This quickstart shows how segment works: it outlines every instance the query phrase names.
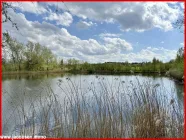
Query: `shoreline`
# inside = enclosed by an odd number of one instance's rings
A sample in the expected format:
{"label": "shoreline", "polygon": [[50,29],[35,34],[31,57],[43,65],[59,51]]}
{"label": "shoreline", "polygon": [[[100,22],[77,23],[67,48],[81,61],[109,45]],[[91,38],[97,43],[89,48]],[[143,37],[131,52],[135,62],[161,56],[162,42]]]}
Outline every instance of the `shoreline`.
{"label": "shoreline", "polygon": [[55,70],[51,71],[16,71],[6,72],[2,72],[2,76],[4,75],[8,76],[6,75],[32,75],[43,74],[41,75],[46,74],[68,74],[66,73],[71,74],[98,74],[109,75],[107,74],[112,75],[119,75],[123,74],[128,75],[152,75],[150,76],[157,75],[171,78],[175,81],[179,82],[180,84],[184,84],[184,80],[177,79],[176,77],[168,75],[166,75],[166,72],[159,73],[157,72],[132,72],[134,73],[129,72],[125,72],[119,71],[119,72],[103,71],[98,71],[90,73],[87,71],[64,71],[58,70]]}
{"label": "shoreline", "polygon": [[39,74],[37,73],[42,74],[55,73],[53,74],[58,73],[67,73],[63,71],[55,70],[57,71],[14,71],[6,72],[2,72],[2,75],[9,75],[22,74]]}
{"label": "shoreline", "polygon": [[24,74],[47,74],[51,73],[56,74],[54,73],[59,74],[63,74],[67,73],[74,74],[101,74],[105,75],[109,74],[114,75],[118,75],[122,74],[133,75],[139,74],[144,75],[163,75],[166,73],[164,72],[160,73],[156,72],[132,72],[134,73],[129,72],[117,71],[119,72],[105,71],[99,71],[91,72],[91,73],[87,71],[65,71],[58,70],[54,71],[14,71],[6,72],[2,72],[2,75],[9,75]]}

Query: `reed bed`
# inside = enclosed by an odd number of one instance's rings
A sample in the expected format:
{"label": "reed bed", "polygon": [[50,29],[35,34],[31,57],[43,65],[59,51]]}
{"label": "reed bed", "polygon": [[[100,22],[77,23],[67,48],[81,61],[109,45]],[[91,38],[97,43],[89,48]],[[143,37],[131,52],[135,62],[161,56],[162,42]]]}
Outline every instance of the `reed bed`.
{"label": "reed bed", "polygon": [[[115,78],[112,83],[103,77],[96,76],[96,79],[100,82],[96,83],[94,81],[89,84],[85,81],[84,83],[80,80],[79,84],[74,82],[69,78],[66,78],[66,81],[58,80],[57,84],[61,91],[61,95],[55,94],[54,90],[50,88],[50,84],[43,86],[43,90],[48,96],[37,95],[37,101],[30,98],[26,100],[26,90],[23,90],[23,97],[20,97],[19,104],[11,107],[14,108],[12,113],[8,119],[3,118],[3,130],[8,131],[7,125],[8,121],[12,118],[16,117],[15,124],[10,135],[33,136],[38,135],[56,138],[97,138],[182,138],[184,135],[184,122],[183,107],[178,101],[174,95],[176,93],[169,93],[173,96],[167,96],[165,87],[164,89],[162,85],[155,84],[151,81],[140,81],[136,79],[128,83],[119,79]],[[119,84],[113,84],[115,80]],[[9,96],[8,92],[3,95]],[[85,83],[87,88],[83,88]],[[8,97],[11,99],[15,97]]]}

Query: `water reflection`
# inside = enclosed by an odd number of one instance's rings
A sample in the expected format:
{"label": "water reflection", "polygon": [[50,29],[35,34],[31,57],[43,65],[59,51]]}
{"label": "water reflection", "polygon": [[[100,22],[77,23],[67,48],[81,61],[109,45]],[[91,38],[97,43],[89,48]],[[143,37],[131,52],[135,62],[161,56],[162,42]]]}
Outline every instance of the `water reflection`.
{"label": "water reflection", "polygon": [[[81,95],[82,94],[88,96],[92,95],[91,87],[95,86],[98,93],[103,94],[103,91],[101,91],[102,86],[104,86],[104,83],[108,85],[108,89],[110,92],[114,91],[122,92],[122,86],[127,87],[132,85],[134,81],[139,80],[140,83],[145,83],[145,81],[149,81],[154,85],[160,84],[163,89],[168,96],[168,102],[173,98],[179,100],[179,106],[183,106],[183,93],[184,87],[173,80],[166,77],[162,77],[159,75],[148,76],[136,75],[87,75],[53,74],[38,74],[28,75],[3,75],[3,124],[5,124],[8,118],[9,124],[5,125],[10,129],[12,125],[16,122],[14,121],[19,119],[19,114],[14,114],[14,116],[11,116],[12,112],[18,107],[24,104],[25,110],[29,111],[31,107],[30,102],[36,101],[40,102],[40,100],[44,100],[48,96],[50,87],[53,93],[57,95],[58,99],[62,101],[66,95],[71,95],[71,89],[68,82],[72,82],[74,84],[72,88],[74,88],[78,91],[82,91]],[[8,130],[5,128],[3,128],[3,134],[10,134],[15,129]],[[123,95],[125,98],[129,98],[129,96]],[[116,93],[114,96],[118,96],[117,95],[117,92]],[[94,102],[92,99],[90,102]],[[30,120],[28,117],[28,123]],[[121,86],[120,84],[124,84]],[[66,94],[63,93],[66,92]]]}
{"label": "water reflection", "polygon": [[63,74],[58,74],[52,73],[48,74],[50,73],[45,74],[41,73],[37,73],[35,74],[6,74],[2,75],[2,79],[3,81],[8,80],[14,80],[12,79],[16,80],[20,80],[24,79],[29,80],[35,80],[40,79],[40,80],[44,79],[42,80],[49,78],[60,77],[58,76],[62,77],[65,75]]}

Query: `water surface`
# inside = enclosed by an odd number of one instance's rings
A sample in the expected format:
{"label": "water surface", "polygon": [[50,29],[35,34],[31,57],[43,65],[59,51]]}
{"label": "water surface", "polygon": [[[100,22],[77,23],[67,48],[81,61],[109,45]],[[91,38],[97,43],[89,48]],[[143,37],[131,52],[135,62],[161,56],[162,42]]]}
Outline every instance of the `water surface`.
{"label": "water surface", "polygon": [[[53,74],[46,75],[44,74],[40,74],[36,75],[3,75],[2,86],[3,84],[3,135],[11,134],[15,134],[16,129],[20,126],[13,127],[16,123],[19,118],[19,114],[15,113],[16,108],[23,106],[26,108],[25,114],[29,112],[30,106],[30,102],[39,101],[49,96],[49,89],[63,102],[64,96],[71,94],[73,87],[79,94],[80,92],[90,97],[93,93],[91,91],[91,87],[94,87],[99,94],[102,94],[102,90],[105,84],[110,92],[117,93],[116,91],[122,92],[120,89],[124,87],[131,86],[137,82],[142,84],[146,82],[150,82],[151,84],[155,86],[157,85],[164,90],[168,100],[174,99],[179,102],[179,106],[183,107],[183,86],[174,80],[167,77],[157,76],[128,75],[85,75]],[[118,95],[113,95],[116,96]]]}

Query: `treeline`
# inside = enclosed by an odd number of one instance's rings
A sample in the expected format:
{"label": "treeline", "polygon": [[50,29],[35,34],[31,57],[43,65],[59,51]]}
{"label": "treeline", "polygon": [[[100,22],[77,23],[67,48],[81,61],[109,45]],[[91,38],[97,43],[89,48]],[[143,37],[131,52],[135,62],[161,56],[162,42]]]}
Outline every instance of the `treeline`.
{"label": "treeline", "polygon": [[184,77],[184,49],[182,48],[180,48],[177,53],[177,55],[175,59],[168,62],[164,63],[156,58],[152,58],[154,59],[150,62],[134,63],[123,62],[121,63],[115,62],[111,62],[92,64],[85,62],[83,63],[77,60],[73,59],[69,59],[67,63],[68,64],[64,64],[62,62],[60,68],[66,69],[70,72],[72,73],[76,73],[101,74],[111,74],[134,73],[145,73],[150,74],[155,73],[160,74],[164,74],[168,76],[170,76],[180,81],[183,81]]}
{"label": "treeline", "polygon": [[112,74],[129,73],[154,73],[165,74],[173,77],[179,80],[181,80],[183,79],[184,71],[184,52],[183,48],[180,48],[177,53],[177,55],[175,59],[168,62],[164,63],[156,58],[152,58],[154,59],[150,62],[135,63],[121,62],[123,63],[114,62],[110,62],[102,63],[92,64],[85,62],[86,63],[81,63],[77,60],[73,59],[69,59],[67,64],[66,66],[62,65],[64,66],[61,65],[61,67],[68,67],[68,71],[75,73],[90,73],[88,74],[97,73],[108,73]]}
{"label": "treeline", "polygon": [[163,63],[160,61],[154,58],[155,62],[151,62],[137,63],[134,64],[125,62],[126,63],[106,63],[90,64],[86,62],[85,63],[75,67],[73,66],[71,67],[71,71],[87,71],[89,73],[97,73],[101,72],[110,73],[163,73],[167,71],[171,66],[171,64],[167,63]]}
{"label": "treeline", "polygon": [[176,58],[166,63],[164,63],[156,58],[153,58],[152,62],[133,63],[124,62],[120,63],[115,62],[111,62],[92,64],[87,62],[83,62],[75,59],[68,59],[66,63],[63,60],[57,61],[57,57],[54,55],[50,49],[37,43],[29,42],[25,45],[20,43],[8,36],[3,46],[3,71],[54,71],[54,70],[66,72],[77,73],[86,73],[90,74],[95,73],[108,73],[112,74],[129,73],[165,73],[178,79],[183,79],[184,69],[184,51],[182,47],[178,50]]}
{"label": "treeline", "polygon": [[175,59],[175,60],[172,61],[172,65],[168,72],[168,74],[174,78],[178,79],[179,80],[184,80],[184,49],[182,48],[180,48],[177,53],[177,55]]}
{"label": "treeline", "polygon": [[51,70],[57,68],[58,66],[56,57],[52,52],[51,50],[46,47],[41,45],[38,43],[34,43],[29,41],[26,45],[24,45],[15,40],[10,37],[9,36],[5,42],[4,41],[3,49],[2,68],[3,71],[21,71],[25,70],[30,71],[47,70]]}

